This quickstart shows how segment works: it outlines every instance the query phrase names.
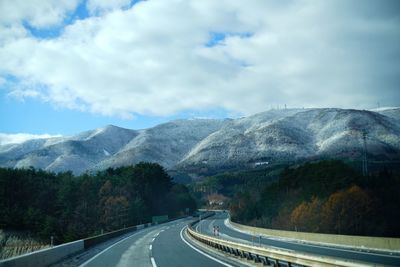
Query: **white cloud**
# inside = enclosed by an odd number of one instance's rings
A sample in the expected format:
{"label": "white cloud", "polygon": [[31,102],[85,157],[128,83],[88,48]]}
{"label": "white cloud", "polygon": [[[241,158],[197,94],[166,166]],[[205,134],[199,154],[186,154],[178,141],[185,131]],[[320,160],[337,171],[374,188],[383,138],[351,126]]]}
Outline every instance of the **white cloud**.
{"label": "white cloud", "polygon": [[17,144],[22,143],[29,140],[34,139],[40,139],[57,137],[61,137],[61,135],[54,135],[44,134],[38,135],[22,133],[12,134],[8,134],[0,133],[0,146],[2,145],[13,144]]}
{"label": "white cloud", "polygon": [[[0,39],[0,73],[12,74],[30,86],[20,86],[17,90],[24,90],[32,96],[36,87],[36,95],[57,105],[108,115],[128,117],[133,113],[143,114],[166,115],[185,110],[202,110],[217,108],[246,113],[262,111],[277,105],[318,107],[325,106],[354,107],[369,107],[378,101],[387,105],[398,105],[400,71],[398,43],[400,39],[398,10],[393,16],[394,9],[386,9],[376,4],[369,9],[364,7],[364,2],[330,1],[250,1],[240,5],[237,1],[173,1],[152,0],[138,3],[128,10],[120,10],[125,1],[117,1],[108,7],[103,1],[89,1],[88,5],[92,10],[108,10],[104,14],[78,21],[66,27],[64,32],[58,39],[40,40],[21,34],[12,35],[6,42]],[[253,33],[249,36],[227,35],[225,39],[215,46],[207,47],[211,32]]]}
{"label": "white cloud", "polygon": [[88,0],[87,3],[87,8],[91,14],[102,14],[108,11],[110,11],[126,7],[129,7],[131,0]]}
{"label": "white cloud", "polygon": [[28,0],[30,1],[22,0],[0,0],[0,24],[9,24],[19,23],[23,21],[27,22],[33,26],[41,28],[58,25],[62,22],[66,15],[66,13],[72,11],[78,5],[78,0]]}

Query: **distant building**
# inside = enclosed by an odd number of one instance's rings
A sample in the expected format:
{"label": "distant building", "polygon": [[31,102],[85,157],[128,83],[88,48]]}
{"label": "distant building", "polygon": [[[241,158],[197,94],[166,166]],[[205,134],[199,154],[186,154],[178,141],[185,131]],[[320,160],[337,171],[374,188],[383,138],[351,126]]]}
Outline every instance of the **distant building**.
{"label": "distant building", "polygon": [[268,165],[270,163],[267,161],[263,161],[265,162],[256,162],[255,165],[256,166]]}
{"label": "distant building", "polygon": [[207,197],[209,206],[220,206],[224,205],[227,199],[226,197],[220,194],[212,194]]}

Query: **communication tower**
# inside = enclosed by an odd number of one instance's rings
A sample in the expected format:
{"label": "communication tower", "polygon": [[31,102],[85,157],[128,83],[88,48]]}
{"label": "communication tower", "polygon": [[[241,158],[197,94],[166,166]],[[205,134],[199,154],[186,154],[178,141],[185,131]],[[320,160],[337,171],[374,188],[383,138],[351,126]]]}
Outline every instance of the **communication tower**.
{"label": "communication tower", "polygon": [[363,141],[363,157],[362,168],[363,176],[367,176],[368,174],[368,169],[367,152],[367,142],[366,144],[367,135],[366,131],[363,131],[362,135]]}

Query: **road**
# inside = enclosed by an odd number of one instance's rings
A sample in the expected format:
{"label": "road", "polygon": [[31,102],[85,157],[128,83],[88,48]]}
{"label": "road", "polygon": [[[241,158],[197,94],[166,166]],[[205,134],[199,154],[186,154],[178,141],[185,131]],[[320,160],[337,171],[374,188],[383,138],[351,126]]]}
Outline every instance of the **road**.
{"label": "road", "polygon": [[154,226],[138,231],[127,237],[108,247],[79,266],[81,267],[104,266],[116,266],[120,267],[129,266],[149,266],[153,267],[176,266],[187,266],[200,267],[209,266],[213,267],[220,266],[231,266],[222,262],[197,250],[193,247],[183,240],[182,233],[183,228],[193,219],[182,219],[180,220]]}
{"label": "road", "polygon": [[[277,248],[302,252],[322,255],[365,262],[376,264],[382,264],[392,266],[400,266],[400,253],[396,253],[396,255],[392,255],[389,253],[383,252],[383,253],[363,251],[358,251],[353,249],[343,248],[337,248],[325,246],[320,246],[280,240],[262,237],[261,240],[261,246],[272,246]],[[254,238],[254,237],[245,233],[239,232],[227,226],[225,221],[228,217],[228,213],[217,213],[216,215],[207,219],[203,220],[194,227],[197,231],[211,235],[213,235],[213,227],[218,226],[220,230],[220,238],[251,244],[259,245],[260,241],[259,237]]]}

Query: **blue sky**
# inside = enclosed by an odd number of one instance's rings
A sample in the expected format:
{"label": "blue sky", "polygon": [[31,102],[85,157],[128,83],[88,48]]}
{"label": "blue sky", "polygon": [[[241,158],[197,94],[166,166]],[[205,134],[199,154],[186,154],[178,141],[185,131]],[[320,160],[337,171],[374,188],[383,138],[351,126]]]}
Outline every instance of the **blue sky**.
{"label": "blue sky", "polygon": [[[17,85],[17,78],[9,76],[5,78],[8,84],[1,87],[0,94],[0,132],[13,134],[16,133],[46,134],[55,135],[71,135],[82,131],[89,130],[111,124],[121,127],[136,129],[142,129],[150,127],[173,120],[192,118],[210,118],[221,119],[239,115],[230,113],[223,109],[217,108],[209,109],[205,111],[183,111],[167,116],[149,116],[136,114],[130,119],[124,119],[117,116],[107,116],[60,107],[45,101],[33,98],[17,98],[9,95],[7,92],[12,91],[13,87]],[[66,16],[63,20],[62,24],[54,26],[41,28],[34,27],[27,21],[22,22],[23,27],[33,36],[38,39],[49,39],[58,38],[63,32],[66,26],[73,24],[78,20],[84,20],[91,16],[86,6],[88,1],[80,1],[73,12],[67,12]],[[212,32],[207,46],[213,46],[224,40],[227,35],[235,35],[236,33],[222,33]],[[129,9],[141,1],[134,0],[128,5],[121,9]],[[245,33],[238,33],[236,35],[248,35]],[[97,13],[92,16],[102,16]]]}
{"label": "blue sky", "polygon": [[203,112],[190,111],[182,112],[169,116],[144,116],[138,115],[131,119],[123,119],[116,116],[105,116],[63,108],[58,108],[49,103],[45,103],[39,100],[29,98],[22,100],[7,96],[3,91],[0,95],[0,132],[13,134],[17,133],[21,133],[61,135],[72,135],[80,132],[97,128],[112,124],[121,127],[133,129],[142,129],[151,127],[166,122],[179,119],[196,118],[213,118],[218,119],[230,117],[239,115],[237,114],[230,114],[223,110],[210,110]]}
{"label": "blue sky", "polygon": [[184,1],[78,0],[62,1],[40,0],[0,1],[0,107],[0,133],[62,134],[67,135],[111,124],[128,128],[139,129],[176,119],[199,117],[216,118],[236,117],[264,111],[276,106],[307,107],[376,108],[378,101],[381,106],[399,106],[400,59],[400,5],[398,1],[385,1],[384,5],[373,1],[355,1],[340,3],[334,0],[320,1],[269,1],[253,0],[243,5],[235,1]]}

